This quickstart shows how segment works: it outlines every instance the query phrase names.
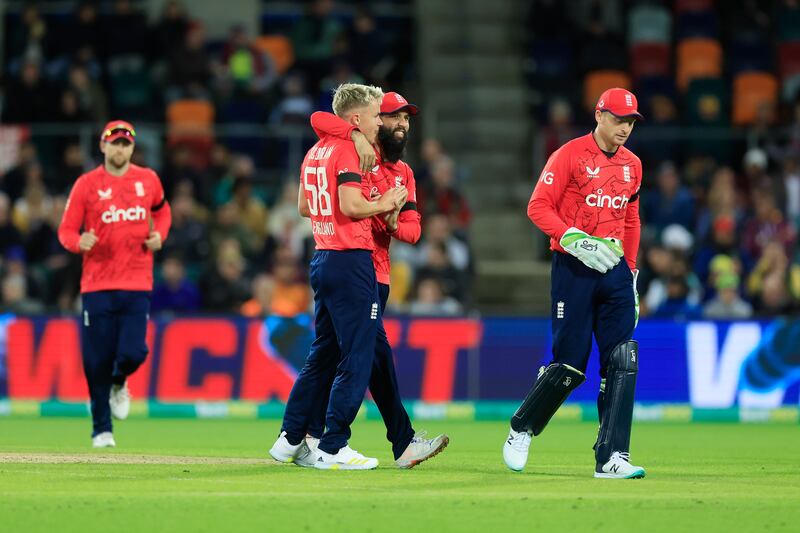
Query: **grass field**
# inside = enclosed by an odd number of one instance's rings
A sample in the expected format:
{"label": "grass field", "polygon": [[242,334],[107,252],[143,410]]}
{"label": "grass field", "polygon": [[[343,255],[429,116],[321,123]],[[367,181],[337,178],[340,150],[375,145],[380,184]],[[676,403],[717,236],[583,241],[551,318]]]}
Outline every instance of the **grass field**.
{"label": "grass field", "polygon": [[216,420],[130,420],[116,425],[117,449],[98,453],[89,448],[88,419],[11,418],[0,419],[0,530],[11,532],[36,531],[236,531],[479,531],[526,530],[567,531],[629,530],[660,531],[795,531],[800,523],[800,429],[796,425],[684,424],[638,424],[634,431],[633,461],[648,468],[646,480],[593,480],[594,423],[556,421],[535,441],[527,470],[520,474],[506,470],[500,452],[507,429],[504,423],[427,421],[417,427],[450,434],[452,444],[443,454],[410,471],[395,470],[380,422],[357,422],[351,446],[381,459],[379,470],[364,472],[323,472],[276,464],[265,457],[278,429],[278,421]]}

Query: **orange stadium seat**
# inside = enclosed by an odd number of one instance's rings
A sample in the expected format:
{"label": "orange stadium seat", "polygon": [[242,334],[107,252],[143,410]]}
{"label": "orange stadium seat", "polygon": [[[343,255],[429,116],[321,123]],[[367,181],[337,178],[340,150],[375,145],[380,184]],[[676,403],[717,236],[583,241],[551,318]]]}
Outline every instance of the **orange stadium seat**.
{"label": "orange stadium seat", "polygon": [[614,87],[620,87],[630,89],[632,85],[630,77],[624,72],[615,70],[596,70],[588,73],[584,80],[584,105],[588,111],[594,110],[596,104],[599,97],[606,89]]}
{"label": "orange stadium seat", "polygon": [[670,48],[667,44],[657,43],[640,43],[632,46],[630,50],[630,71],[634,78],[653,76],[666,76],[670,74]]}
{"label": "orange stadium seat", "polygon": [[756,118],[760,108],[764,105],[776,106],[778,98],[778,81],[772,74],[760,72],[748,72],[737,75],[733,80],[733,123],[737,125],[751,124]]}
{"label": "orange stadium seat", "polygon": [[785,79],[797,74],[800,74],[800,41],[792,41],[779,44],[778,49],[778,58],[779,70],[781,77]]}
{"label": "orange stadium seat", "polygon": [[168,105],[166,112],[168,126],[167,135],[168,144],[172,146],[180,144],[188,146],[192,151],[195,157],[195,163],[199,166],[205,166],[208,162],[208,152],[214,140],[214,134],[213,129],[215,114],[214,106],[206,100],[192,99],[176,100]]}
{"label": "orange stadium seat", "polygon": [[686,90],[690,81],[696,78],[714,78],[722,75],[722,49],[719,43],[713,39],[701,38],[693,38],[681,41],[677,46],[677,85],[682,90]]}
{"label": "orange stadium seat", "polygon": [[269,55],[274,63],[275,67],[279,73],[283,74],[291,67],[294,62],[293,48],[290,40],[286,37],[282,35],[263,35],[255,39],[255,47],[259,50]]}

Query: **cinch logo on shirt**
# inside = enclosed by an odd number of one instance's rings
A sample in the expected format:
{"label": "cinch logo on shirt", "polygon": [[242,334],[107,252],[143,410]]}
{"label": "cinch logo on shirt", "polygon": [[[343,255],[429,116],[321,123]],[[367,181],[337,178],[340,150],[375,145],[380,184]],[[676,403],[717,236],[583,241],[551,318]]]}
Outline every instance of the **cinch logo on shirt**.
{"label": "cinch logo on shirt", "polygon": [[619,196],[602,195],[602,189],[597,189],[596,194],[590,194],[585,197],[585,203],[592,207],[597,207],[601,208],[605,207],[609,207],[617,209],[626,207],[630,198],[625,195]]}
{"label": "cinch logo on shirt", "polygon": [[102,213],[101,218],[102,221],[107,224],[123,221],[138,221],[145,220],[147,215],[145,208],[137,206],[126,209],[117,209],[113,204],[108,210]]}

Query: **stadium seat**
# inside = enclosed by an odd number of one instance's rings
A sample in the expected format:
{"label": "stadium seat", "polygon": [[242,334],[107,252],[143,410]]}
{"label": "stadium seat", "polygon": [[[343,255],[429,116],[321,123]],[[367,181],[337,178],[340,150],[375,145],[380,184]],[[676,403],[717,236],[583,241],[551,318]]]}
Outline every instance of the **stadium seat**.
{"label": "stadium seat", "polygon": [[[689,84],[685,98],[686,123],[690,125],[699,125],[724,127],[729,124],[729,87],[723,78],[695,78]],[[719,112],[715,117],[713,111],[716,106]]]}
{"label": "stadium seat", "polygon": [[717,38],[719,29],[716,13],[712,11],[691,11],[682,13],[676,18],[676,36],[679,41],[691,38]]}
{"label": "stadium seat", "polygon": [[185,99],[175,101],[168,105],[166,112],[167,120],[167,143],[172,146],[179,144],[186,145],[192,150],[195,158],[195,164],[202,167],[208,163],[208,151],[213,143],[214,137],[213,129],[215,114],[213,105],[209,101]]}
{"label": "stadium seat", "polygon": [[121,56],[109,61],[108,71],[110,80],[112,101],[117,113],[140,112],[145,111],[151,103],[152,83],[146,64],[143,58],[136,56]]}
{"label": "stadium seat", "polygon": [[572,57],[572,51],[568,41],[548,39],[538,39],[531,45],[530,54],[532,62],[530,70],[531,75],[534,79],[539,78],[554,78],[567,75],[571,65]]}
{"label": "stadium seat", "polygon": [[757,39],[746,39],[744,40],[735,40],[728,45],[725,55],[727,62],[727,71],[729,75],[734,76],[739,73],[750,71],[772,71],[772,52],[770,47],[763,42]]}
{"label": "stadium seat", "polygon": [[778,82],[772,74],[761,72],[749,72],[740,74],[733,79],[733,124],[738,125],[744,125],[751,124],[757,117],[760,107],[765,104],[773,105],[777,104],[778,90]]}
{"label": "stadium seat", "polygon": [[584,105],[587,110],[594,110],[597,100],[604,91],[609,88],[616,87],[631,88],[632,86],[630,77],[625,72],[613,70],[601,70],[588,73],[584,80]]}
{"label": "stadium seat", "polygon": [[785,79],[800,73],[800,41],[794,41],[790,42],[785,42],[778,45],[778,69],[781,77]]}
{"label": "stadium seat", "polygon": [[639,43],[632,46],[630,50],[630,66],[629,71],[635,79],[648,76],[665,76],[670,74],[670,46],[660,43]]}
{"label": "stadium seat", "polygon": [[290,40],[286,37],[282,35],[263,35],[255,39],[255,47],[261,51],[269,55],[272,59],[278,72],[283,74],[291,67],[294,62],[293,48]]}
{"label": "stadium seat", "polygon": [[644,42],[652,42],[668,44],[671,40],[672,26],[672,18],[669,11],[661,7],[648,5],[634,7],[630,13],[628,27],[628,41],[631,45]]}
{"label": "stadium seat", "polygon": [[692,79],[700,77],[718,77],[722,75],[722,48],[716,40],[699,38],[697,39],[688,39],[680,42],[677,47],[677,63],[676,70],[678,87],[684,91]]}

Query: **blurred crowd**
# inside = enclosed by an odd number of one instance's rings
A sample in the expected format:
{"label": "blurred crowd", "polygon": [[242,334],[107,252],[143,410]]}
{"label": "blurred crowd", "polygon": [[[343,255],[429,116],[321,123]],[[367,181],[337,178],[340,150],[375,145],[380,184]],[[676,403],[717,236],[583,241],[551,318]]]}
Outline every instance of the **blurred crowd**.
{"label": "blurred crowd", "polygon": [[731,319],[785,315],[800,310],[800,249],[797,245],[797,231],[800,226],[800,2],[793,0],[758,1],[660,0],[535,0],[531,7],[528,74],[533,94],[533,114],[540,127],[539,162],[567,140],[591,130],[598,89],[612,84],[628,87],[637,95],[645,120],[637,124],[628,145],[643,161],[644,175],[640,212],[643,224],[639,285],[643,316],[684,319],[710,318]]}
{"label": "blurred crowd", "polygon": [[[95,143],[104,121],[119,117],[135,124],[166,123],[163,134],[140,128],[133,162],[152,167],[159,173],[172,208],[173,227],[157,262],[152,305],[154,313],[241,313],[247,316],[292,315],[308,311],[312,305],[306,270],[313,246],[309,223],[297,214],[297,167],[287,156],[288,138],[299,130],[303,153],[315,140],[307,119],[314,110],[330,110],[332,89],[344,82],[365,82],[400,91],[414,75],[413,19],[405,15],[376,19],[367,3],[310,0],[298,16],[274,20],[262,15],[262,36],[249,36],[243,25],[233,27],[225,41],[208,40],[202,21],[192,15],[190,2],[166,1],[159,19],[149,24],[140,3],[124,0],[104,2],[80,1],[65,13],[44,12],[37,3],[25,3],[5,13],[1,129],[17,128],[19,138],[0,167],[0,302],[4,310],[20,313],[69,312],[76,310],[81,260],[62,249],[55,233],[74,179],[103,161]],[[459,186],[463,173],[438,140],[428,139],[414,144],[419,209],[423,217],[423,239],[415,246],[395,246],[391,305],[397,310],[421,314],[461,314],[468,306],[473,259],[467,242],[471,211]],[[243,126],[275,128],[276,136],[219,133]],[[70,130],[85,126],[91,129],[90,144]],[[269,0],[261,3],[264,13],[271,13]],[[56,133],[38,133],[54,124]]]}

